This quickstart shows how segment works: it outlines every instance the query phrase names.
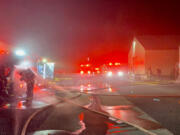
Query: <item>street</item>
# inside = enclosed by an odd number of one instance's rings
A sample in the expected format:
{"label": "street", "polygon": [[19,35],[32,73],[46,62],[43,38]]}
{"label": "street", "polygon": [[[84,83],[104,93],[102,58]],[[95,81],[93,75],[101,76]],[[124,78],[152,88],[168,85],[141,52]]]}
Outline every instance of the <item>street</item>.
{"label": "street", "polygon": [[[23,100],[18,101],[15,103],[6,104],[1,107],[0,115],[1,121],[1,133],[6,135],[10,134],[19,135],[28,134],[33,135],[42,134],[71,134],[90,135],[94,134],[100,135],[109,134],[116,135],[120,134],[124,135],[128,134],[137,135],[146,134],[169,135],[173,134],[176,135],[180,133],[180,119],[179,115],[180,111],[179,107],[180,103],[179,93],[179,84],[153,84],[150,82],[142,83],[122,81],[110,81],[93,78],[84,80],[76,78],[73,78],[58,82],[52,84],[51,89],[36,89],[34,99],[31,107],[26,107]],[[63,90],[59,89],[63,82]]]}
{"label": "street", "polygon": [[[104,85],[103,82],[98,82],[96,79],[95,81],[91,80],[84,83],[79,86],[73,87],[70,89],[77,89],[79,88],[81,92],[87,93],[91,94],[94,93],[99,96],[101,100],[101,104],[111,106],[127,105],[127,102],[140,109],[146,114],[160,124],[163,128],[167,129],[174,134],[178,134],[180,133],[179,129],[180,121],[179,123],[180,117],[178,116],[180,112],[179,106],[180,104],[180,93],[179,89],[180,85],[176,83],[171,83],[165,82],[161,83],[155,82],[157,83],[151,82],[124,82],[122,81],[120,82],[116,80],[114,81],[104,81]],[[95,90],[96,91],[91,90],[90,91],[90,87]],[[163,132],[159,133],[157,134],[166,134]],[[105,89],[101,89],[104,87],[103,86],[108,88]],[[120,98],[124,98],[123,100]]]}
{"label": "street", "polygon": [[180,1],[152,0],[42,0],[0,0],[0,66],[0,135],[180,135],[180,24],[180,14],[179,9]]}

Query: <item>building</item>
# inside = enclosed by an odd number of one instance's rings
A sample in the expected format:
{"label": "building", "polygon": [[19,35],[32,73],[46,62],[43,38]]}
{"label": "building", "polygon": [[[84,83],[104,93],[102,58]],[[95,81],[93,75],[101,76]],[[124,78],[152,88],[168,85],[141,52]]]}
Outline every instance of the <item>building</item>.
{"label": "building", "polygon": [[179,73],[180,52],[179,45],[180,47],[180,36],[136,36],[138,37],[134,37],[129,53],[128,58],[129,69],[131,74],[132,75],[136,77],[143,78],[171,78],[177,78]]}

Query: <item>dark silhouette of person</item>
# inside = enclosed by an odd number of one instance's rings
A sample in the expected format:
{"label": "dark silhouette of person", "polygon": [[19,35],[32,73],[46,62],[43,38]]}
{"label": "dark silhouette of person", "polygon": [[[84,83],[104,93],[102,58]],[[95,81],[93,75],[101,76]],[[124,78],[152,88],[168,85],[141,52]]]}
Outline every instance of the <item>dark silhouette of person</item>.
{"label": "dark silhouette of person", "polygon": [[0,95],[4,97],[4,98],[8,97],[8,94],[10,91],[13,91],[13,87],[12,86],[11,90],[8,88],[9,83],[8,85],[8,79],[7,79],[10,75],[13,70],[14,67],[12,65],[2,64],[4,65],[0,65]]}
{"label": "dark silhouette of person", "polygon": [[7,83],[7,79],[5,75],[5,66],[3,65],[1,66],[0,67],[0,96],[4,96]]}
{"label": "dark silhouette of person", "polygon": [[15,58],[12,52],[6,51],[2,51],[4,52],[0,54],[0,99],[2,104],[5,101],[9,101],[9,98],[10,100],[12,96],[11,96],[14,90],[13,87],[13,81],[9,81],[7,80],[12,80],[11,75],[14,69],[14,67],[18,62],[19,64],[19,59]]}
{"label": "dark silhouette of person", "polygon": [[162,73],[161,69],[157,68],[157,75],[160,80],[161,78]]}
{"label": "dark silhouette of person", "polygon": [[35,79],[34,81],[35,77],[35,75],[32,71],[31,69],[26,69],[28,70],[24,70],[20,72],[21,78],[20,79],[21,81],[25,81],[27,86],[26,94],[27,96],[26,101],[26,105],[31,105],[33,97],[33,92]]}
{"label": "dark silhouette of person", "polygon": [[152,70],[151,65],[148,69],[148,76],[151,81],[152,79],[152,73],[153,75]]}

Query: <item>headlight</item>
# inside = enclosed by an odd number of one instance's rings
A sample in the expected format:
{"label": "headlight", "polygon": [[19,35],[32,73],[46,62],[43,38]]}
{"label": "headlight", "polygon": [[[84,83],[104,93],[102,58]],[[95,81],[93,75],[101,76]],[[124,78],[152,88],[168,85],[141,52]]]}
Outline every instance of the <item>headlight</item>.
{"label": "headlight", "polygon": [[16,50],[15,53],[16,56],[20,56],[21,57],[26,55],[25,51],[23,50]]}
{"label": "headlight", "polygon": [[91,73],[91,71],[88,71],[89,76]]}
{"label": "headlight", "polygon": [[84,71],[80,71],[81,76],[83,73],[84,75]]}
{"label": "headlight", "polygon": [[119,71],[118,73],[118,77],[119,75],[120,77],[124,75],[125,74],[121,71]]}
{"label": "headlight", "polygon": [[108,73],[107,71],[107,76],[110,77],[112,76],[112,72],[110,70]]}

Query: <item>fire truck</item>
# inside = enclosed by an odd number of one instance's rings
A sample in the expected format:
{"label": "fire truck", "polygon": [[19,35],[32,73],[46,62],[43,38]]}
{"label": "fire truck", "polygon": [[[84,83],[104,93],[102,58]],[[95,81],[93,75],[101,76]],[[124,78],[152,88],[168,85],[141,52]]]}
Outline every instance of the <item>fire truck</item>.
{"label": "fire truck", "polygon": [[54,65],[56,65],[52,62],[49,62],[45,59],[41,59],[43,60],[38,61],[37,66],[37,70],[38,74],[44,78],[45,79],[53,79],[54,77]]}
{"label": "fire truck", "polygon": [[128,77],[128,68],[127,64],[124,64],[117,62],[114,63],[110,62],[108,64],[104,64],[101,68],[101,71],[103,75],[110,78],[115,77],[121,78],[124,79]]}
{"label": "fire truck", "polygon": [[97,66],[90,64],[81,64],[80,67],[80,74],[83,75],[99,75],[104,76],[110,78],[114,77],[125,78],[128,76],[128,70],[127,66],[128,68],[127,64],[123,64],[119,62],[110,62],[108,63],[100,65],[102,66]]}

